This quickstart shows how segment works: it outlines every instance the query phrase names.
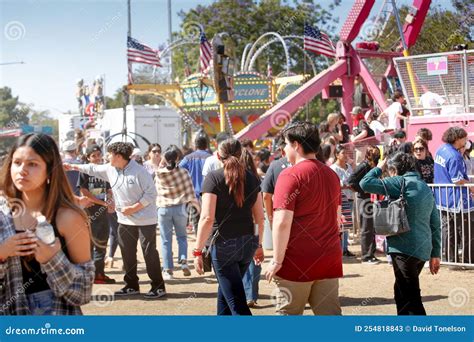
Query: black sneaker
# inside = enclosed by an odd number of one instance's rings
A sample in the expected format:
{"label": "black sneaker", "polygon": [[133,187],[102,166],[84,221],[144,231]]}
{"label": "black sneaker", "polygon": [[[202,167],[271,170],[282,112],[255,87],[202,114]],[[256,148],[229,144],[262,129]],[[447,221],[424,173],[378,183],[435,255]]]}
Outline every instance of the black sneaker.
{"label": "black sneaker", "polygon": [[374,257],[370,258],[369,258],[362,260],[362,264],[373,265],[379,264],[380,260]]}
{"label": "black sneaker", "polygon": [[350,257],[355,257],[355,254],[354,254],[348,250],[343,252],[343,256]]}
{"label": "black sneaker", "polygon": [[115,296],[125,296],[136,295],[140,293],[140,291],[139,290],[128,287],[125,287],[114,293]]}
{"label": "black sneaker", "polygon": [[144,298],[147,299],[155,299],[160,298],[166,296],[167,292],[163,289],[157,289],[159,288],[154,289],[152,288],[149,292],[144,295]]}

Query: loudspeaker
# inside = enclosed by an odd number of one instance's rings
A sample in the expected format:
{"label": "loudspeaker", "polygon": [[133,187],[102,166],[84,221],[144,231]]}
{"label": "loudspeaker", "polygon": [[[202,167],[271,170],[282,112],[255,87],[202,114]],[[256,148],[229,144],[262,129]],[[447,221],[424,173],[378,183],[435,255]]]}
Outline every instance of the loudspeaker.
{"label": "loudspeaker", "polygon": [[329,88],[329,97],[332,98],[342,98],[343,96],[343,90],[342,85],[330,85]]}

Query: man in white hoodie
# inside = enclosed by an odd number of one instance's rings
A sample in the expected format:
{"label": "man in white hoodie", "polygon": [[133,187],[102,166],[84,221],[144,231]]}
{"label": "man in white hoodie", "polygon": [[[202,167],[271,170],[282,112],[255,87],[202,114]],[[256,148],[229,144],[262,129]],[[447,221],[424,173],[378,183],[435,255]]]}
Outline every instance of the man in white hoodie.
{"label": "man in white hoodie", "polygon": [[76,170],[104,180],[110,183],[116,206],[119,225],[118,231],[119,235],[119,241],[126,273],[124,277],[125,287],[114,294],[120,296],[139,294],[139,279],[137,275],[137,242],[140,234],[140,241],[145,260],[147,273],[151,279],[151,289],[145,296],[146,300],[166,296],[165,286],[162,276],[159,256],[156,246],[156,239],[157,211],[156,202],[157,192],[152,177],[145,169],[130,158],[133,150],[133,145],[129,143],[117,142],[109,145],[107,149],[109,156],[110,164],[100,165],[95,164],[77,165],[64,163],[65,170]]}

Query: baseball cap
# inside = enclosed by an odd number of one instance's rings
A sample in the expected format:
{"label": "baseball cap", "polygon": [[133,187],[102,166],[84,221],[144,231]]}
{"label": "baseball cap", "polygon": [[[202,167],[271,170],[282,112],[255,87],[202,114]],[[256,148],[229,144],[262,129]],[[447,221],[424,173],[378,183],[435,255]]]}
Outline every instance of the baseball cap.
{"label": "baseball cap", "polygon": [[400,130],[398,131],[396,131],[394,135],[394,138],[401,139],[406,138],[406,133],[404,131]]}
{"label": "baseball cap", "polygon": [[138,148],[134,148],[132,153],[131,156],[141,156],[141,150]]}
{"label": "baseball cap", "polygon": [[86,148],[86,156],[90,156],[93,153],[98,151],[102,152],[101,148],[98,145],[94,144],[95,145],[91,145]]}
{"label": "baseball cap", "polygon": [[359,106],[354,106],[351,112],[351,114],[355,115],[363,113],[362,112],[362,108]]}
{"label": "baseball cap", "polygon": [[62,145],[62,151],[64,152],[68,152],[75,151],[76,149],[76,143],[74,141],[70,140],[66,140]]}

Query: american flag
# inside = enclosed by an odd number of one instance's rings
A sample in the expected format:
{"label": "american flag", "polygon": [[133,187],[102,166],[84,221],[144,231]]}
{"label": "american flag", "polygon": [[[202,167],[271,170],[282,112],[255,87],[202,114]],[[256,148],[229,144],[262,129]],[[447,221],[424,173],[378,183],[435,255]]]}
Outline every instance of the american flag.
{"label": "american flag", "polygon": [[203,73],[208,73],[210,66],[212,58],[212,47],[205,35],[204,31],[201,30],[200,37],[200,72]]}
{"label": "american flag", "polygon": [[328,36],[324,33],[320,31],[317,27],[313,28],[313,27],[305,23],[304,30],[304,49],[312,52],[316,54],[320,54],[325,55],[329,57],[335,58],[335,48],[332,42]]}
{"label": "american flag", "polygon": [[159,52],[158,50],[155,50],[146,45],[141,43],[135,39],[128,37],[127,41],[127,45],[128,49],[127,48],[128,63],[140,63],[153,65],[159,67],[161,67]]}

